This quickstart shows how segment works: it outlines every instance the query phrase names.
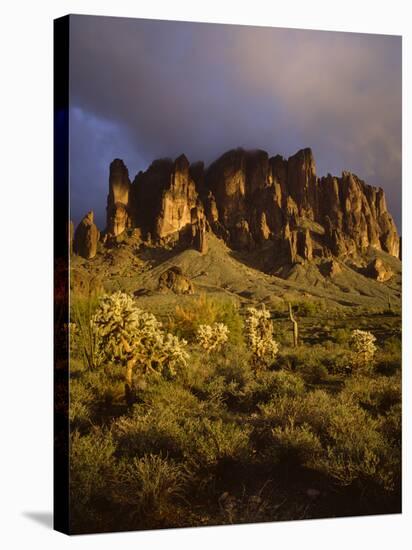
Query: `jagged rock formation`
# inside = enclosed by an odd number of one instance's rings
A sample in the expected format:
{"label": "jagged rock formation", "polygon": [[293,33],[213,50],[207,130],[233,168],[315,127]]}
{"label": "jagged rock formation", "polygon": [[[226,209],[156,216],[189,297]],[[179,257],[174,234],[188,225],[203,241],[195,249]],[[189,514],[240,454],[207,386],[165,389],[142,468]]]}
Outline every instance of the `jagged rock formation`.
{"label": "jagged rock formation", "polygon": [[206,235],[207,225],[206,219],[203,207],[200,202],[196,207],[192,208],[191,213],[191,218],[192,236],[191,243],[194,248],[203,254],[207,252],[207,239]]}
{"label": "jagged rock formation", "polygon": [[200,162],[191,165],[183,154],[175,160],[163,159],[154,161],[145,172],[140,172],[131,184],[125,163],[117,159],[111,164],[110,173],[106,234],[117,236],[129,227],[141,229],[143,238],[161,246],[166,244],[192,247],[203,253],[207,250],[207,234],[211,231],[224,240],[232,249],[253,250],[269,241],[273,243],[273,262],[293,264],[318,258],[345,257],[361,254],[370,247],[399,257],[399,237],[393,220],[387,209],[383,190],[368,185],[355,175],[344,171],[340,177],[328,176],[320,178],[316,175],[316,165],[311,149],[307,148],[286,159],[278,155],[271,158],[264,150],[248,151],[241,149],[228,151],[207,168]]}
{"label": "jagged rock formation", "polygon": [[107,201],[107,225],[106,232],[110,235],[115,237],[121,234],[130,225],[129,208],[129,204],[130,182],[128,170],[123,161],[119,159],[114,159],[110,166],[109,183],[109,193]]}
{"label": "jagged rock formation", "polygon": [[128,207],[131,213],[134,226],[141,227],[143,233],[148,234],[156,241],[165,242],[177,242],[185,238],[190,239],[192,222],[192,209],[196,207],[198,196],[195,182],[190,172],[190,164],[185,156],[181,155],[174,162],[169,159],[165,159],[154,161],[146,172],[140,172],[136,177],[131,187],[130,203]]}
{"label": "jagged rock formation", "polygon": [[322,263],[320,267],[321,272],[326,276],[332,278],[333,278],[342,273],[342,269],[338,262],[333,258],[332,259]]}
{"label": "jagged rock formation", "polygon": [[87,259],[91,259],[97,254],[97,247],[100,235],[100,233],[97,227],[94,223],[94,212],[90,210],[78,225],[74,234],[73,245],[73,249],[75,253]]}

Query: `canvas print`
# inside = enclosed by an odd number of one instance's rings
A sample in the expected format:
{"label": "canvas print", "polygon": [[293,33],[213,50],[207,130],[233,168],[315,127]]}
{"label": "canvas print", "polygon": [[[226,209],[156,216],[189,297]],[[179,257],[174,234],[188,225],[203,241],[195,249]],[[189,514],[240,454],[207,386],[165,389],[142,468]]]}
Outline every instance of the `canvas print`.
{"label": "canvas print", "polygon": [[55,21],[55,230],[56,260],[55,476],[56,528],[72,534],[296,520],[401,513],[401,37],[394,36],[74,15]]}

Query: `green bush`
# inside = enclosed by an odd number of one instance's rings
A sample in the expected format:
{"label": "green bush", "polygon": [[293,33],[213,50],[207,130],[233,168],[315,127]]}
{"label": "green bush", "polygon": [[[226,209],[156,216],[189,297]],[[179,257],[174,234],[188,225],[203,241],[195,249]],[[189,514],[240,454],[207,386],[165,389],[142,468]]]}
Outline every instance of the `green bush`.
{"label": "green bush", "polygon": [[75,350],[74,357],[81,356],[85,368],[90,369],[96,368],[95,357],[95,337],[91,325],[91,320],[95,312],[99,302],[99,295],[94,293],[86,297],[72,293],[70,299],[70,320],[76,326],[75,337],[75,342],[72,343],[73,350]]}
{"label": "green bush", "polygon": [[72,429],[84,427],[91,422],[93,404],[95,403],[95,398],[93,392],[84,384],[79,380],[75,379],[70,381],[70,396],[69,419]]}
{"label": "green bush", "polygon": [[401,402],[401,382],[400,377],[396,376],[389,377],[381,376],[372,378],[363,376],[349,379],[345,384],[342,395],[348,395],[359,403],[363,407],[375,415],[384,413],[394,405]]}
{"label": "green bush", "polygon": [[336,343],[341,344],[345,344],[349,343],[351,337],[351,333],[349,329],[345,328],[339,328],[334,331],[333,336],[334,339]]}
{"label": "green bush", "polygon": [[271,453],[275,459],[290,466],[301,466],[312,465],[322,453],[322,445],[317,435],[313,433],[309,425],[305,424],[297,427],[292,421],[284,427],[277,427],[272,430],[272,434],[271,440],[266,451]]}
{"label": "green bush", "polygon": [[94,527],[103,528],[102,519],[101,504],[111,500],[111,482],[115,468],[114,453],[115,449],[110,432],[95,428],[87,435],[81,436],[79,432],[75,431],[71,434],[70,445],[70,497],[72,504],[72,515],[71,519],[72,527],[75,531],[89,530]]}
{"label": "green bush", "polygon": [[179,336],[184,338],[192,342],[196,339],[196,335],[200,325],[212,325],[215,323],[222,323],[228,327],[229,333],[229,343],[236,344],[243,344],[243,321],[236,303],[230,299],[224,299],[212,298],[202,294],[188,305],[176,307],[174,314],[169,320],[168,326],[170,330]]}
{"label": "green bush", "polygon": [[149,454],[139,458],[132,458],[130,462],[125,463],[115,485],[115,499],[118,504],[128,510],[131,519],[144,519],[146,528],[152,526],[161,526],[170,515],[174,515],[174,502],[184,495],[184,490],[187,479],[187,474],[182,466],[172,461],[153,454]]}
{"label": "green bush", "polygon": [[385,438],[381,430],[381,424],[379,420],[373,418],[355,402],[343,395],[336,400],[336,405],[328,420],[321,438],[324,448],[322,455],[312,464],[313,468],[321,471],[342,485],[358,484],[365,491],[381,486],[385,490],[390,491],[394,489],[397,476],[398,464],[396,457],[397,451]]}
{"label": "green bush", "polygon": [[328,377],[328,372],[327,368],[323,364],[316,363],[308,363],[303,366],[299,368],[299,372],[307,383],[311,384],[316,384],[325,381]]}
{"label": "green bush", "polygon": [[292,306],[294,311],[300,316],[305,317],[312,317],[318,315],[320,308],[321,310],[322,304],[319,302],[310,301],[304,300],[306,301],[296,301],[292,302]]}
{"label": "green bush", "polygon": [[271,371],[267,372],[263,371],[258,373],[254,379],[248,383],[245,389],[245,396],[244,398],[250,407],[253,408],[260,403],[264,403],[277,398],[302,396],[305,391],[305,384],[301,376],[287,371]]}
{"label": "green bush", "polygon": [[259,405],[259,409],[262,419],[270,428],[278,426],[286,427],[291,421],[296,426],[305,424],[310,426],[312,430],[320,436],[324,433],[336,406],[336,398],[322,390],[309,391],[304,395],[285,395],[276,397],[267,403]]}

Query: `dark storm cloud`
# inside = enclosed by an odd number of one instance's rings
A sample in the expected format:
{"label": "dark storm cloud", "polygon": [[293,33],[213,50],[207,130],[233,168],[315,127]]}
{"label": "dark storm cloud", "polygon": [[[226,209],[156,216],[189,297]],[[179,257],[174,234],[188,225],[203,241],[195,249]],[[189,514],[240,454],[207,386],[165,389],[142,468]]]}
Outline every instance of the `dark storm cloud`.
{"label": "dark storm cloud", "polygon": [[371,184],[382,186],[387,192],[389,207],[400,225],[401,162],[401,41],[399,37],[326,32],[79,16],[73,16],[71,28],[71,170],[73,217],[77,220],[89,207],[97,210],[99,224],[103,226],[109,162],[116,156],[124,159],[133,177],[139,169],[145,169],[154,158],[166,156],[174,157],[183,152],[193,161],[201,159],[208,163],[231,147],[263,148],[271,154],[279,153],[288,156],[306,145],[313,148],[320,176],[328,172],[339,174],[344,169],[351,170]]}

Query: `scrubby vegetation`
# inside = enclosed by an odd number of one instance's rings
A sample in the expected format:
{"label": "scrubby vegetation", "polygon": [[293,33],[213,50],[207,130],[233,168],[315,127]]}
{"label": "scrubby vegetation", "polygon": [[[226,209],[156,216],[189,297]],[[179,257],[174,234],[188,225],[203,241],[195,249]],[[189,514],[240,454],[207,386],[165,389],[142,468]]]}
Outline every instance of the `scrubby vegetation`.
{"label": "scrubby vegetation", "polygon": [[72,302],[70,409],[71,433],[71,527],[74,532],[102,531],[282,520],[394,512],[400,511],[401,443],[400,333],[380,328],[379,336],[373,328],[360,325],[359,319],[345,320],[343,327],[322,318],[317,326],[300,321],[300,345],[293,349],[287,310],[273,318],[269,309],[250,308],[242,312],[233,301],[201,296],[177,308],[165,323],[139,306],[139,300],[121,292]]}

